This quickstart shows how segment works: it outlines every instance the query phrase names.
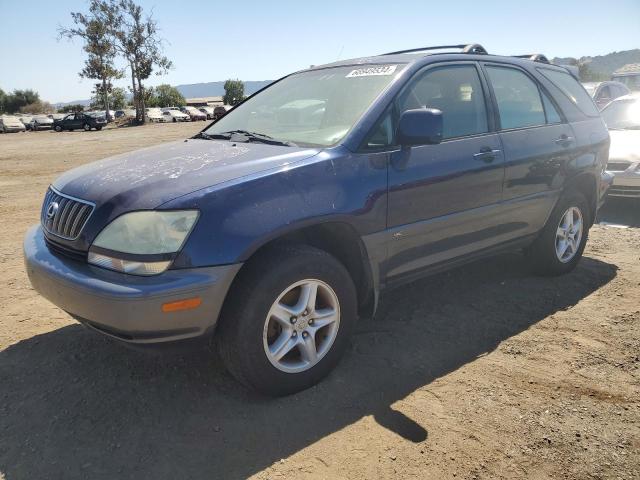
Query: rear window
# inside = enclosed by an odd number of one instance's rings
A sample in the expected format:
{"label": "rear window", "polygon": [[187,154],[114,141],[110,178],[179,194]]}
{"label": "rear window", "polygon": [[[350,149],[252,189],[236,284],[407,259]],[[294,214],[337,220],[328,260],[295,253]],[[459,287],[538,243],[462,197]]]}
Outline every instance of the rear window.
{"label": "rear window", "polygon": [[554,84],[558,88],[587,116],[598,116],[599,114],[597,107],[590,96],[575,78],[567,72],[552,70],[539,67],[538,71]]}

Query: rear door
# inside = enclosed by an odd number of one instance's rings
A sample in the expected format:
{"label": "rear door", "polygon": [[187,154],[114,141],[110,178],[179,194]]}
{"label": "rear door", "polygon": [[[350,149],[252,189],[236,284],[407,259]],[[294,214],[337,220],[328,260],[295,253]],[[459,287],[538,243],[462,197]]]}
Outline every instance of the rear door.
{"label": "rear door", "polygon": [[390,282],[444,261],[490,246],[497,241],[496,229],[501,221],[495,217],[496,207],[501,198],[504,171],[502,148],[497,134],[494,130],[486,89],[478,65],[474,62],[458,62],[431,66],[418,73],[396,100],[396,119],[405,110],[424,107],[437,108],[443,112],[443,142],[437,145],[428,145],[402,148],[392,153],[389,169],[388,227],[389,231],[388,258],[386,276]]}
{"label": "rear door", "polygon": [[514,227],[511,233],[514,238],[536,233],[543,225],[559,194],[565,165],[576,155],[576,143],[572,129],[561,114],[559,109],[548,94],[528,72],[513,65],[484,63],[483,67],[491,87],[506,162],[501,216]]}

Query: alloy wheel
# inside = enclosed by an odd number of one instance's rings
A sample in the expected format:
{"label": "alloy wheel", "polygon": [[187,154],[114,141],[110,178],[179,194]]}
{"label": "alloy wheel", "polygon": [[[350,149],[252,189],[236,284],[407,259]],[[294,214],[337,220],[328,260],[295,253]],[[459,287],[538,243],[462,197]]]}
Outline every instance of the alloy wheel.
{"label": "alloy wheel", "polygon": [[317,279],[307,279],[292,284],[284,290],[273,304],[265,320],[263,332],[263,344],[266,355],[273,366],[286,373],[297,373],[305,371],[316,365],[330,350],[337,336],[340,322],[340,308],[337,295],[329,285]]}
{"label": "alloy wheel", "polygon": [[575,256],[579,249],[583,233],[583,217],[579,208],[575,207],[569,207],[562,216],[557,229],[555,243],[556,255],[559,261],[563,263],[569,263]]}

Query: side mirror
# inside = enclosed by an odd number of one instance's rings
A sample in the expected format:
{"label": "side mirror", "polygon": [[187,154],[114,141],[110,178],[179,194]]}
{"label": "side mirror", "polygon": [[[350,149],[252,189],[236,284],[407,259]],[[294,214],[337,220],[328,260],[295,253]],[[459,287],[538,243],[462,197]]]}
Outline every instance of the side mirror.
{"label": "side mirror", "polygon": [[442,141],[443,129],[443,120],[442,113],[439,109],[422,108],[418,109],[405,110],[400,117],[397,132],[397,142],[402,146],[410,146],[438,144]]}

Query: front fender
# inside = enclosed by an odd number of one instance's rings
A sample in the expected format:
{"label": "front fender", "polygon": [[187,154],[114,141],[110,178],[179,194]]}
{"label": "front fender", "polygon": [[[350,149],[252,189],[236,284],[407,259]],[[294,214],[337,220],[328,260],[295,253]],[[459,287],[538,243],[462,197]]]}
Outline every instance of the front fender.
{"label": "front fender", "polygon": [[354,154],[344,148],[338,147],[323,152],[294,166],[254,177],[237,180],[199,191],[165,204],[162,208],[199,208],[201,216],[183,249],[174,261],[173,268],[188,268],[229,264],[244,262],[262,245],[281,236],[311,225],[327,222],[338,222],[350,224],[361,237],[384,229],[386,224],[386,204],[387,182],[386,166],[371,162],[368,155]]}

